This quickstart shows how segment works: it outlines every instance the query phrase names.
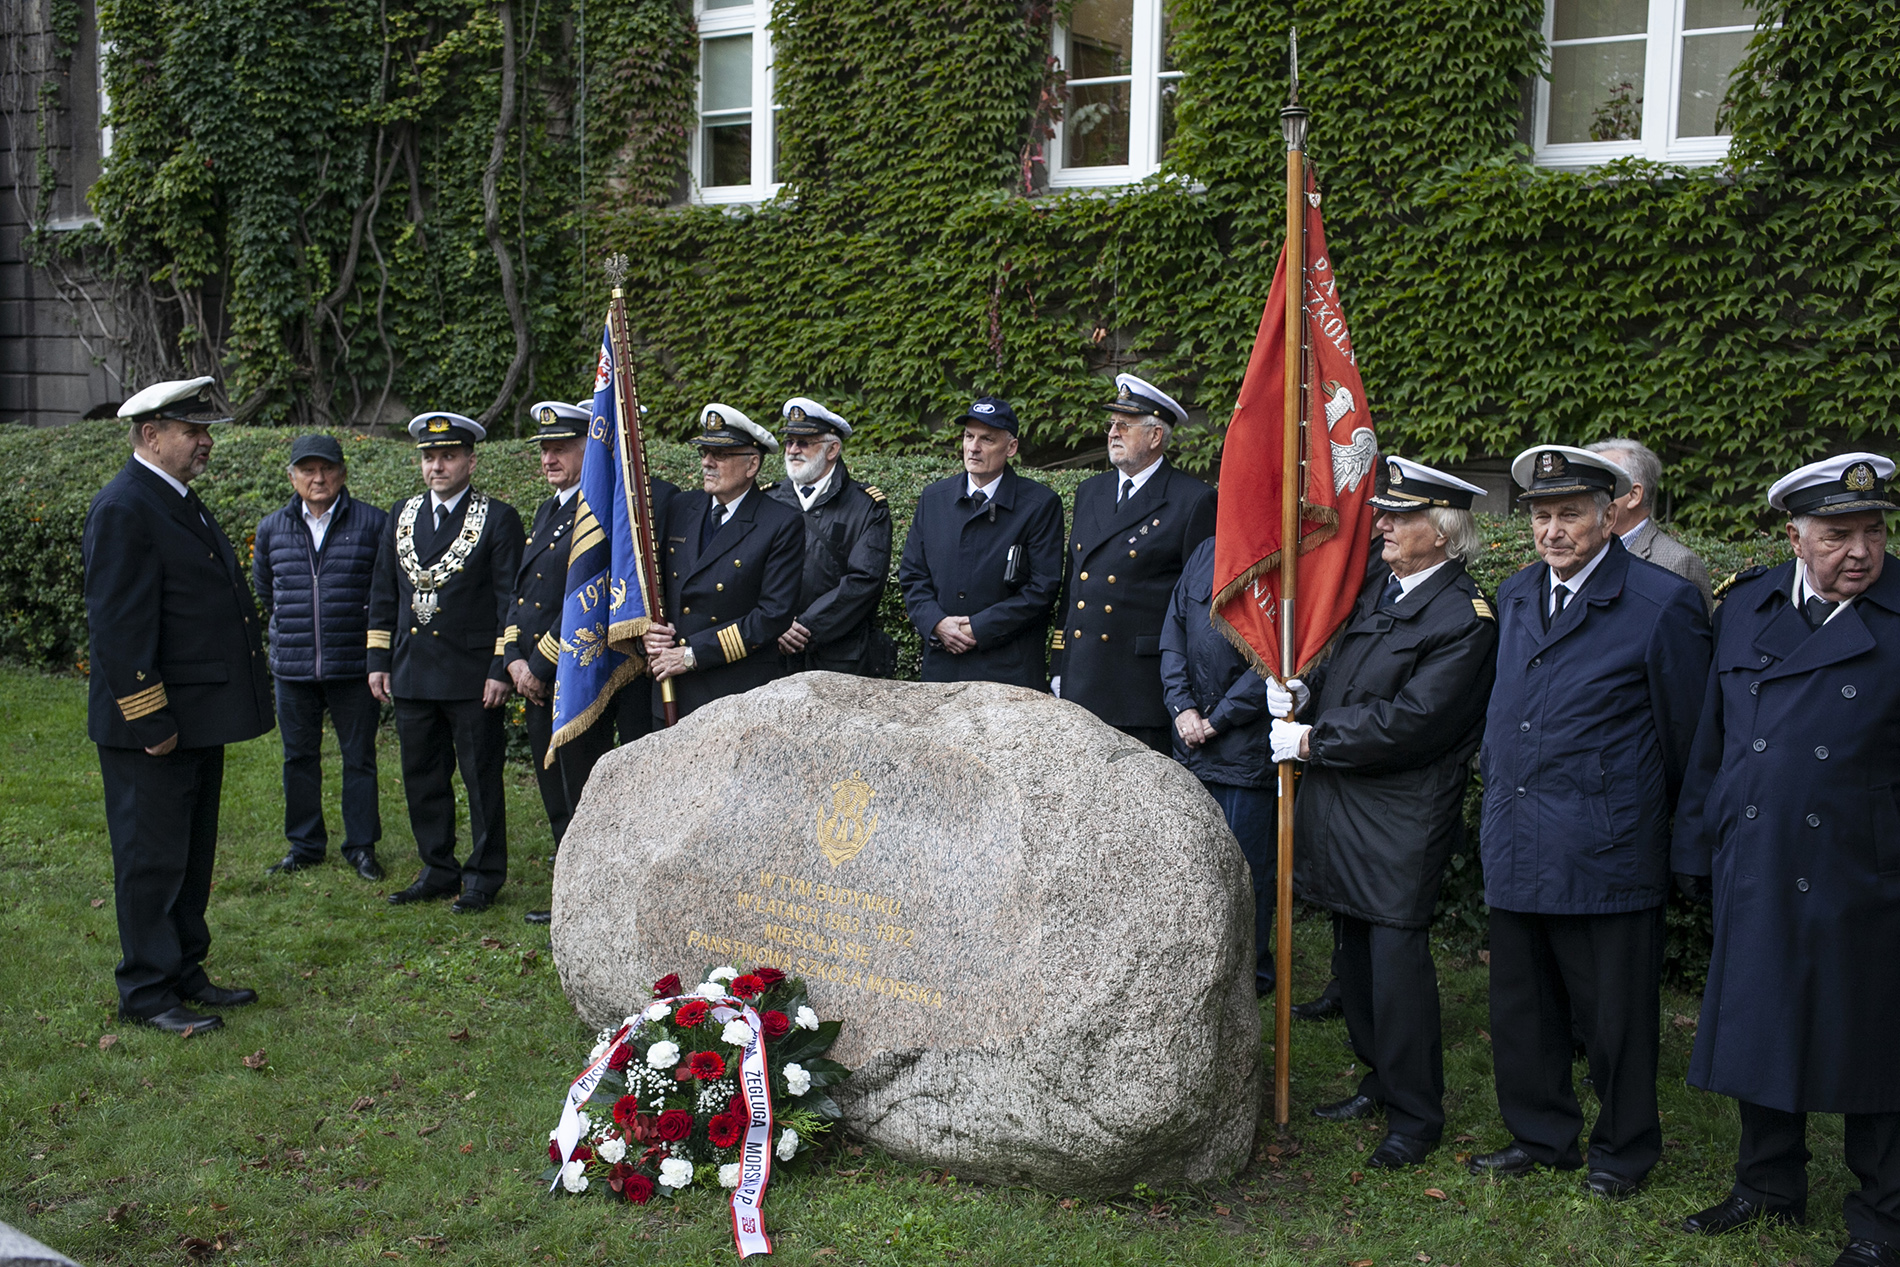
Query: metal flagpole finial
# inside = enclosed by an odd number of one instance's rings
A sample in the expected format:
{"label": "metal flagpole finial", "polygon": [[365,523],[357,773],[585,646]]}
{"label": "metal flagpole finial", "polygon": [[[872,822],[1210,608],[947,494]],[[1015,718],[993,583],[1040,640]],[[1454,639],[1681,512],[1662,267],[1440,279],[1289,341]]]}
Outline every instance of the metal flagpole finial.
{"label": "metal flagpole finial", "polygon": [[616,290],[620,289],[629,270],[629,257],[623,253],[612,253],[604,263],[603,269],[610,283]]}
{"label": "metal flagpole finial", "polygon": [[1289,29],[1289,95],[1288,104],[1281,112],[1281,124],[1288,151],[1304,151],[1308,113],[1305,107],[1299,104],[1299,66],[1297,29]]}

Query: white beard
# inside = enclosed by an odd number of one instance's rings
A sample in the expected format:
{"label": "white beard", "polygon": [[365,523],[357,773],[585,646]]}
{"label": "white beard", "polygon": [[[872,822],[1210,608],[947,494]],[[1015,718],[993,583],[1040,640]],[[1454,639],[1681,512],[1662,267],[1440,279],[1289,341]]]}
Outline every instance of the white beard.
{"label": "white beard", "polygon": [[804,485],[814,483],[823,478],[825,467],[822,456],[806,457],[798,457],[788,454],[784,458],[787,475],[795,484]]}

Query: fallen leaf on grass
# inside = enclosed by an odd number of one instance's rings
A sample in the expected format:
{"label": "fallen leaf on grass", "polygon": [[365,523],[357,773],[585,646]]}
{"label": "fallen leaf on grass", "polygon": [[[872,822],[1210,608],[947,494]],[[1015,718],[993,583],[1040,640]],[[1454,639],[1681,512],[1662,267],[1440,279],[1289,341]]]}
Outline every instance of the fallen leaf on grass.
{"label": "fallen leaf on grass", "polygon": [[449,1041],[462,1042],[469,1041],[471,1036],[465,1025],[463,1028],[456,1032],[452,1032],[447,1036]]}
{"label": "fallen leaf on grass", "polygon": [[1374,1260],[1369,1258],[1354,1260],[1350,1263],[1349,1267],[1374,1267]]}
{"label": "fallen leaf on grass", "polygon": [[480,941],[481,947],[487,949],[498,949],[502,948],[504,944],[501,940],[491,936],[485,936]]}
{"label": "fallen leaf on grass", "polygon": [[1364,1178],[1363,1172],[1358,1171],[1354,1171],[1349,1174],[1349,1183],[1356,1186],[1362,1182]]}
{"label": "fallen leaf on grass", "polygon": [[357,1099],[351,1106],[350,1111],[354,1113],[360,1113],[374,1107],[375,1101],[370,1097],[364,1096]]}
{"label": "fallen leaf on grass", "polygon": [[476,1098],[479,1093],[479,1089],[472,1089],[467,1094],[462,1097],[464,1101],[471,1101]]}
{"label": "fallen leaf on grass", "polygon": [[1415,1260],[1421,1263],[1430,1263],[1432,1260],[1430,1256],[1423,1252],[1418,1252],[1415,1256]]}
{"label": "fallen leaf on grass", "polygon": [[1231,1209],[1223,1205],[1215,1205],[1213,1208],[1216,1215],[1223,1217],[1227,1217],[1231,1216]]}
{"label": "fallen leaf on grass", "polygon": [[315,968],[307,970],[299,974],[300,978],[305,979],[309,979],[314,976]]}
{"label": "fallen leaf on grass", "polygon": [[1698,1018],[1682,1014],[1678,1014],[1673,1017],[1673,1026],[1683,1029],[1696,1029],[1698,1024]]}
{"label": "fallen leaf on grass", "polygon": [[1069,1197],[1061,1199],[1058,1203],[1059,1207],[1066,1210],[1072,1210],[1076,1208],[1078,1204],[1075,1198]]}
{"label": "fallen leaf on grass", "polygon": [[1480,1029],[1476,1032],[1482,1040],[1488,1043],[1493,1042],[1490,1035],[1485,1029]]}
{"label": "fallen leaf on grass", "polygon": [[474,1146],[471,1141],[470,1143],[465,1143],[460,1147],[459,1151],[464,1154],[472,1154]]}
{"label": "fallen leaf on grass", "polygon": [[181,1038],[188,1039],[194,1034],[196,1028],[195,1024],[188,1024],[181,1033]]}
{"label": "fallen leaf on grass", "polygon": [[1424,1195],[1438,1201],[1442,1201],[1448,1199],[1446,1194],[1443,1190],[1436,1188],[1429,1188],[1424,1191]]}
{"label": "fallen leaf on grass", "polygon": [[1477,1137],[1467,1133],[1462,1133],[1454,1136],[1454,1143],[1472,1142],[1476,1142]]}
{"label": "fallen leaf on grass", "polygon": [[118,1042],[118,1035],[109,1033],[101,1036],[98,1042],[98,1047],[101,1051],[108,1049]]}
{"label": "fallen leaf on grass", "polygon": [[440,1130],[442,1125],[440,1122],[426,1127],[420,1128],[417,1133],[419,1137],[426,1137]]}
{"label": "fallen leaf on grass", "polygon": [[134,1201],[129,1201],[113,1207],[107,1212],[106,1217],[107,1222],[115,1225],[124,1222],[136,1208],[138,1203]]}
{"label": "fallen leaf on grass", "polygon": [[178,1244],[193,1260],[202,1260],[224,1251],[227,1247],[225,1236],[221,1234],[212,1240],[196,1237],[183,1237]]}
{"label": "fallen leaf on grass", "polygon": [[251,1055],[242,1058],[241,1062],[245,1067],[255,1070],[262,1070],[268,1062],[265,1050],[260,1048]]}
{"label": "fallen leaf on grass", "polygon": [[1480,963],[1488,966],[1491,961],[1491,952],[1487,949],[1483,949],[1478,952],[1478,959]]}
{"label": "fallen leaf on grass", "polygon": [[96,898],[91,900],[90,904],[91,908],[96,909],[103,907],[104,903],[104,898]]}

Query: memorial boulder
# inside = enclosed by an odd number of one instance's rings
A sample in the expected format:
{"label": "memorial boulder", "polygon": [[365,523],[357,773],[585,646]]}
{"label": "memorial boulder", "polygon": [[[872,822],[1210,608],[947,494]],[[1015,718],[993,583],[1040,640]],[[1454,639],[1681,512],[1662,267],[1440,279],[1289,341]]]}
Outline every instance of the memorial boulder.
{"label": "memorial boulder", "polygon": [[846,1022],[832,1057],[856,1070],[838,1096],[850,1131],[900,1157],[979,1179],[1085,1194],[1222,1178],[1247,1161],[1261,1098],[1259,1017],[1252,978],[1252,898],[1246,863],[1216,805],[1186,771],[1078,708],[1042,693],[988,683],[920,684],[810,672],[705,706],[676,726],[609,753],[596,767],[556,860],[552,942],[564,990],[585,1019],[603,1027],[643,1007],[659,975],[767,962],[804,979],[819,1010]]}

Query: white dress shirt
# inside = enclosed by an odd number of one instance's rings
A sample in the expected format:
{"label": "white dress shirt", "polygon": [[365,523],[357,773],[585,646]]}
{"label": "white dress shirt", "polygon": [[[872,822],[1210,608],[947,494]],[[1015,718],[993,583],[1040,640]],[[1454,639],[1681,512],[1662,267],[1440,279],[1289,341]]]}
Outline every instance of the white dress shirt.
{"label": "white dress shirt", "polygon": [[579,481],[565,489],[557,490],[556,495],[558,505],[565,507],[579,491]]}
{"label": "white dress shirt", "polygon": [[[730,521],[751,490],[746,488],[736,499],[720,508],[720,517],[714,525],[715,531],[726,523]],[[718,505],[716,497],[714,505]]]}
{"label": "white dress shirt", "polygon": [[431,495],[431,502],[435,525],[439,528],[441,522],[454,512],[467,493],[469,486],[466,485],[452,497],[445,500],[432,490]]}
{"label": "white dress shirt", "polygon": [[[1804,611],[1807,598],[1816,597],[1829,602],[1811,586],[1808,576],[1807,565],[1803,562],[1797,569],[1794,598],[1795,605]],[[1839,602],[1823,623],[1827,623],[1842,613],[1854,600],[1853,596]]]}
{"label": "white dress shirt", "polygon": [[328,509],[319,515],[313,513],[308,503],[300,500],[302,521],[311,535],[313,551],[320,551],[335,513],[337,501],[333,501]]}
{"label": "white dress shirt", "polygon": [[186,485],[135,451],[133,455],[136,461],[163,479],[182,499],[188,495],[188,490]]}
{"label": "white dress shirt", "polygon": [[1547,613],[1553,616],[1557,613],[1556,594],[1557,588],[1565,588],[1571,591],[1565,605],[1575,602],[1591,575],[1601,563],[1608,552],[1606,543],[1588,563],[1567,581],[1558,581],[1554,569],[1547,569],[1553,583],[1547,595]]}
{"label": "white dress shirt", "polygon": [[1397,579],[1402,591],[1401,597],[1411,592],[1438,571],[1442,569],[1450,560],[1446,559],[1437,564],[1413,573],[1406,577]]}
{"label": "white dress shirt", "polygon": [[[1127,497],[1134,497],[1162,467],[1164,460],[1158,457],[1141,471],[1131,476],[1117,470],[1118,481],[1117,486],[1117,505],[1121,504]],[[1131,483],[1133,488],[1127,488]],[[1124,488],[1127,492],[1124,498]]]}
{"label": "white dress shirt", "polygon": [[996,483],[1001,479],[1003,472],[999,472],[989,483],[980,485],[975,480],[974,476],[966,472],[966,496],[973,498],[980,491],[985,493],[986,497],[993,498]]}
{"label": "white dress shirt", "polygon": [[837,466],[835,462],[830,469],[816,481],[808,485],[794,485],[801,500],[801,509],[810,510],[819,495],[829,488],[837,473]]}

